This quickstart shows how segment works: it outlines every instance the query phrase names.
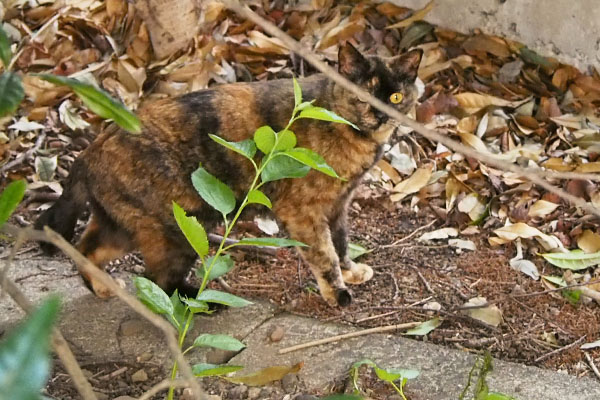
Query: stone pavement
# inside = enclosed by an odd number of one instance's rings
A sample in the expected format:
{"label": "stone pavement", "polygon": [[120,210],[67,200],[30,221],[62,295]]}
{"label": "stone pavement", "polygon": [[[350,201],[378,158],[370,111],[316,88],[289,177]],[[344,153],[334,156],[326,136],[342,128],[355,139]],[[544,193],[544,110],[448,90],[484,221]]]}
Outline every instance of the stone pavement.
{"label": "stone pavement", "polygon": [[[457,399],[475,359],[472,354],[390,334],[372,334],[332,344],[319,346],[283,355],[278,355],[278,349],[352,331],[351,327],[325,323],[284,313],[277,313],[275,307],[266,303],[258,303],[246,308],[224,310],[210,317],[198,318],[189,337],[193,338],[201,332],[230,334],[243,341],[248,347],[231,359],[230,363],[245,366],[244,374],[272,365],[290,365],[303,361],[304,366],[298,375],[300,384],[306,389],[322,389],[335,380],[346,376],[349,366],[356,361],[369,357],[383,367],[413,368],[421,371],[420,376],[407,384],[407,392],[418,399],[431,400]],[[68,261],[38,257],[18,259],[10,269],[9,276],[18,283],[30,299],[37,300],[53,292],[60,292],[64,301],[61,330],[81,362],[135,361],[137,357],[151,358],[151,362],[169,366],[169,355],[160,333],[117,299],[99,300],[89,293]],[[600,399],[600,382],[591,378],[577,378],[568,375],[512,363],[494,360],[494,370],[488,377],[489,389],[514,396],[520,400],[585,400]],[[0,332],[6,331],[23,316],[18,307],[5,295],[0,300]],[[191,352],[191,362],[228,360],[232,356],[214,351],[205,353]],[[275,326],[284,330],[282,341],[274,343],[268,339]],[[130,283],[132,277],[122,273],[119,278]]]}

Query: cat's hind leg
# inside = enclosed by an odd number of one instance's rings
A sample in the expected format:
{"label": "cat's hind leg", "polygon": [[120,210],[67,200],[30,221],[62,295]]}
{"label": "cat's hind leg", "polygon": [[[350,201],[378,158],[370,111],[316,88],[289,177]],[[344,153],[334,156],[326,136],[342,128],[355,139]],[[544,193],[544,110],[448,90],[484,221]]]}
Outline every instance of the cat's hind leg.
{"label": "cat's hind leg", "polygon": [[[133,250],[133,245],[130,234],[119,226],[100,209],[96,209],[92,214],[89,222],[76,248],[93,263],[98,267],[101,268],[113,260],[120,257]],[[82,273],[82,276],[86,284],[99,298],[106,298],[112,296],[111,291],[100,282],[89,275]]]}

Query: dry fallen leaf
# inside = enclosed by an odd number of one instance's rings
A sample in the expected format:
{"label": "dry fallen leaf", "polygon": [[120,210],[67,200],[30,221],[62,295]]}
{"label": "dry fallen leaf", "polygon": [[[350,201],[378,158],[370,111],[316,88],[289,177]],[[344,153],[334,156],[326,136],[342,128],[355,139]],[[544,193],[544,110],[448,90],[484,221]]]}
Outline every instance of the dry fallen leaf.
{"label": "dry fallen leaf", "polygon": [[223,378],[234,383],[244,384],[250,386],[263,386],[276,381],[280,380],[285,376],[292,373],[298,373],[304,365],[301,362],[292,366],[276,366],[268,367],[251,374],[243,376],[227,377]]}
{"label": "dry fallen leaf", "polygon": [[600,235],[588,229],[582,233],[577,240],[578,247],[586,253],[593,253],[600,252]]}
{"label": "dry fallen leaf", "polygon": [[559,205],[555,203],[544,200],[537,200],[530,208],[528,214],[529,217],[544,217],[553,212]]}
{"label": "dry fallen leaf", "polygon": [[471,308],[465,311],[470,317],[485,323],[486,324],[495,327],[499,326],[502,323],[503,319],[501,310],[495,305],[489,305],[484,307],[485,304],[487,304],[487,299],[484,297],[477,297],[471,299],[462,306],[465,307],[474,307],[483,306],[478,308]]}
{"label": "dry fallen leaf", "polygon": [[394,203],[401,200],[410,194],[418,192],[421,189],[428,183],[431,177],[433,169],[433,164],[429,164],[416,170],[413,175],[409,178],[401,182],[392,189],[394,193],[390,198]]}

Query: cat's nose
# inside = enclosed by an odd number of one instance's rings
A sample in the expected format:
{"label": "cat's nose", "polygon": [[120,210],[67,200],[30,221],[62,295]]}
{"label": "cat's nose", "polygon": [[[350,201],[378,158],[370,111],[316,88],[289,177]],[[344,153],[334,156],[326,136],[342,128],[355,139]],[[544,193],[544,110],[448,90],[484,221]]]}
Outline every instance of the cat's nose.
{"label": "cat's nose", "polygon": [[337,289],[336,292],[336,298],[337,302],[340,307],[346,307],[350,305],[352,301],[352,295],[350,291],[346,288],[342,288],[344,289]]}

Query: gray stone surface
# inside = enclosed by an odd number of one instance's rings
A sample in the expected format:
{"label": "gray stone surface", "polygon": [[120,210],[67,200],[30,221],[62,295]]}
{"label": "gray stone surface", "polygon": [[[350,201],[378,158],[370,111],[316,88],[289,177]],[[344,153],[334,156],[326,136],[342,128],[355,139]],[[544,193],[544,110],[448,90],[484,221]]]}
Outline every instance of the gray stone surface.
{"label": "gray stone surface", "polygon": [[[267,303],[257,303],[247,308],[223,310],[210,317],[197,318],[189,336],[190,340],[202,332],[230,334],[243,341],[248,347],[230,360],[231,364],[245,365],[244,374],[272,365],[290,365],[303,361],[305,365],[296,378],[291,376],[285,383],[291,387],[299,386],[320,390],[335,380],[344,379],[351,363],[369,357],[384,367],[418,368],[422,373],[415,381],[411,381],[407,389],[416,399],[455,399],[462,389],[475,358],[470,354],[392,335],[378,334],[360,337],[333,344],[325,345],[283,355],[278,354],[278,349],[350,331],[351,328],[284,314],[277,315],[273,306]],[[59,292],[63,298],[64,306],[60,327],[81,363],[141,360],[168,367],[170,358],[162,334],[117,299],[101,300],[92,295],[84,286],[69,262],[36,257],[17,260],[10,270],[9,276],[17,281],[30,299],[38,299],[52,292]],[[559,373],[495,360],[488,382],[491,389],[513,395],[522,400],[590,400],[600,398],[600,384],[591,378],[580,379]],[[6,295],[0,298],[0,333],[15,324],[23,315]],[[209,357],[223,357],[226,361],[233,354],[210,354],[194,351],[189,353],[191,362],[203,362]],[[272,341],[271,336],[276,326],[284,330],[280,341]],[[120,273],[119,278],[131,284],[131,276]]]}
{"label": "gray stone surface", "polygon": [[[559,60],[573,64],[585,70],[589,65],[597,65],[600,61],[600,5],[597,0],[470,0],[436,1],[435,7],[425,20],[459,31],[465,32],[477,28],[487,33],[496,34],[521,42],[547,56],[556,55]],[[392,0],[399,5],[414,8],[421,8],[430,0]]]}

